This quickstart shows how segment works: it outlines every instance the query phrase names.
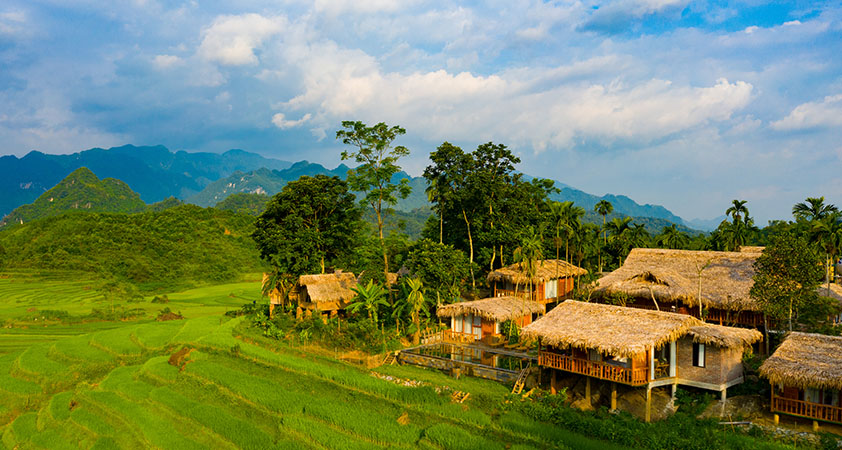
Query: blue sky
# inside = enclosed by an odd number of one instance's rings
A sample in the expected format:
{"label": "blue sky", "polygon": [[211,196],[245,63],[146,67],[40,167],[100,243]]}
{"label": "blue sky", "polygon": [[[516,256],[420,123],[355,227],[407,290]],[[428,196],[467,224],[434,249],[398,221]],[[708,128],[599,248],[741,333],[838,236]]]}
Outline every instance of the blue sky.
{"label": "blue sky", "polygon": [[511,0],[476,3],[413,0],[219,1],[4,1],[0,6],[0,154],[22,155],[33,149],[55,154],[125,144],[160,144],[190,151],[223,151],[234,147],[293,161],[304,159],[335,167],[342,146],[333,138],[341,120],[383,121],[405,127],[408,134],[399,141],[413,151],[404,164],[410,173],[419,174],[430,151],[446,139],[468,150],[487,140],[507,144],[523,159],[520,169],[532,175],[553,178],[589,192],[625,194],[642,203],[659,203],[685,218],[720,216],[732,198],[745,199],[759,225],[773,218],[788,218],[793,203],[821,194],[842,207],[842,5],[838,2],[701,2],[669,0],[547,2]]}

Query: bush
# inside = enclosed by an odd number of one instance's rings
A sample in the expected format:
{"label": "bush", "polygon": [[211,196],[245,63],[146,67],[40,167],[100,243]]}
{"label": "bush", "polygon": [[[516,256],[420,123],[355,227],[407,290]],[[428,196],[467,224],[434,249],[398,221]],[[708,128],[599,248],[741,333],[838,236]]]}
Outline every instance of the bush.
{"label": "bush", "polygon": [[151,301],[151,303],[158,303],[165,304],[171,302],[166,294],[158,296],[156,295]]}

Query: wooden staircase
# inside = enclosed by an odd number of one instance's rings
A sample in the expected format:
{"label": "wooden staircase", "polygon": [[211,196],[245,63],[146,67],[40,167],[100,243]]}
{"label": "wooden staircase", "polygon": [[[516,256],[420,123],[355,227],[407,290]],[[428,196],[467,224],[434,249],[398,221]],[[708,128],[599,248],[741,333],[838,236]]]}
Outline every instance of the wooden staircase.
{"label": "wooden staircase", "polygon": [[454,391],[451,396],[453,402],[458,403],[463,403],[470,395],[470,393],[466,392],[458,391]]}
{"label": "wooden staircase", "polygon": [[383,361],[382,365],[392,365],[396,362],[397,356],[397,351],[393,352],[389,352],[385,357]]}
{"label": "wooden staircase", "polygon": [[512,394],[521,394],[523,390],[528,373],[531,368],[531,360],[524,369],[520,373],[513,387]]}

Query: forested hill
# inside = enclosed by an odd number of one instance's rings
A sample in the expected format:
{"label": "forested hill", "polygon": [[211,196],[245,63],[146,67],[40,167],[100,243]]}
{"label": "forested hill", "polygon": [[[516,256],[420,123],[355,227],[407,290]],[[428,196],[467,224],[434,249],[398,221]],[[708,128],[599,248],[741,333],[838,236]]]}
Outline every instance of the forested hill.
{"label": "forested hill", "polygon": [[191,205],[182,205],[163,210],[136,214],[70,212],[52,218],[12,226],[0,231],[0,269],[54,269],[95,272],[101,277],[113,278],[151,287],[163,285],[232,280],[244,273],[261,271],[263,267],[251,235],[255,218],[246,215]]}
{"label": "forested hill", "polygon": [[144,211],[147,207],[138,194],[122,181],[111,178],[100,179],[88,169],[83,167],[74,171],[55,186],[44,193],[32,203],[18,207],[0,221],[0,226],[17,223],[26,223],[39,219],[59,215],[65,212],[76,209],[92,212],[114,212],[131,213]]}
{"label": "forested hill", "polygon": [[551,194],[550,199],[558,201],[572,201],[578,206],[585,208],[586,211],[593,211],[595,205],[601,200],[606,200],[611,203],[615,211],[624,216],[653,218],[660,219],[679,225],[687,225],[683,219],[675,215],[661,205],[655,205],[647,204],[641,205],[625,195],[619,195],[607,194],[603,196],[596,196],[568,186],[563,186],[560,193]]}
{"label": "forested hill", "polygon": [[[210,184],[201,192],[187,199],[186,201],[200,206],[213,206],[224,200],[229,196],[236,193],[246,193],[263,194],[271,196],[280,191],[287,182],[296,180],[302,176],[313,176],[318,175],[337,176],[342,179],[346,178],[349,167],[341,164],[334,169],[328,169],[322,165],[305,161],[300,161],[285,169],[277,170],[271,170],[264,168],[246,173],[239,172]],[[425,178],[419,177],[412,177],[404,172],[398,172],[393,178],[394,183],[403,178],[407,178],[412,189],[411,193],[407,199],[401,199],[395,209],[400,211],[409,212],[419,208],[429,207],[425,191],[427,186]]]}
{"label": "forested hill", "polygon": [[214,181],[227,176],[236,171],[250,171],[265,167],[271,169],[281,169],[291,166],[289,162],[266,158],[259,155],[241,150],[230,150],[222,154],[202,152],[190,153],[183,151],[173,152],[162,146],[125,146],[106,149],[97,148],[66,155],[51,155],[34,151],[21,158],[10,156],[0,157],[0,218],[18,206],[32,202],[76,169],[85,166],[101,178],[112,177],[127,183],[147,203],[157,202],[173,196],[183,199],[195,194]]}

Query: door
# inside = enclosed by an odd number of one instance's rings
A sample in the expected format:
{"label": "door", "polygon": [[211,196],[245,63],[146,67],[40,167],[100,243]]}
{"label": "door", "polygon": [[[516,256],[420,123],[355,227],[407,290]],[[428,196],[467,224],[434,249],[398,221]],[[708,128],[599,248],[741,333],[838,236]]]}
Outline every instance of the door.
{"label": "door", "polygon": [[487,320],[483,320],[481,330],[481,337],[484,338],[491,335],[495,334],[495,322]]}

